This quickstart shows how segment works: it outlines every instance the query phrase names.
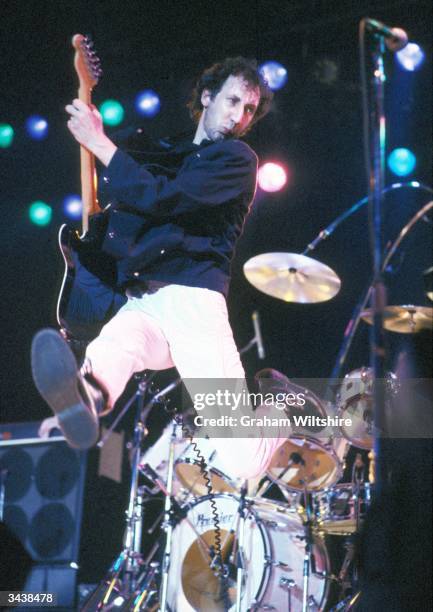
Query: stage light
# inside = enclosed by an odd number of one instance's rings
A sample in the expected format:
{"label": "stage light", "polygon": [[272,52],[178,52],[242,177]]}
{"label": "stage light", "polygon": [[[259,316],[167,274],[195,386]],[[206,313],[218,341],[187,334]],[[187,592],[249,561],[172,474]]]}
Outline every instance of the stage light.
{"label": "stage light", "polygon": [[124,111],[123,107],[119,102],[115,100],[109,99],[102,103],[99,109],[103,119],[103,123],[110,126],[116,126],[120,124],[123,120],[124,116]]}
{"label": "stage light", "polygon": [[122,606],[122,605],[125,601],[125,599],[121,596],[117,596],[113,601],[113,606],[118,607]]}
{"label": "stage light", "polygon": [[397,60],[403,69],[407,71],[414,71],[418,70],[424,61],[425,55],[423,51],[418,44],[410,42],[402,49],[396,53]]}
{"label": "stage light", "polygon": [[147,89],[138,94],[136,98],[136,108],[139,113],[145,116],[149,117],[153,117],[159,112],[160,108],[160,99],[158,95],[152,89]]}
{"label": "stage light", "polygon": [[79,219],[82,214],[82,201],[79,195],[72,194],[65,197],[63,201],[63,209],[65,214],[69,217],[73,219]]}
{"label": "stage light", "polygon": [[47,136],[48,132],[48,124],[45,118],[38,115],[33,115],[26,120],[26,129],[30,137],[36,140],[43,140]]}
{"label": "stage light", "polygon": [[406,176],[410,174],[414,169],[416,165],[416,157],[409,149],[405,148],[396,148],[389,154],[388,159],[388,167],[395,175],[400,176]]}
{"label": "stage light", "polygon": [[29,217],[32,223],[39,226],[45,226],[49,224],[51,220],[52,216],[52,209],[49,205],[42,201],[34,201],[29,207]]}
{"label": "stage light", "polygon": [[258,173],[258,184],[263,191],[270,192],[277,192],[283,188],[287,181],[287,173],[281,165],[270,162],[269,161],[259,168]]}
{"label": "stage light", "polygon": [[8,148],[12,143],[14,136],[14,131],[11,125],[2,123],[0,125],[0,148]]}
{"label": "stage light", "polygon": [[287,80],[287,71],[285,67],[281,64],[273,61],[268,62],[264,63],[260,66],[260,71],[262,75],[267,82],[271,90],[277,90],[283,87]]}

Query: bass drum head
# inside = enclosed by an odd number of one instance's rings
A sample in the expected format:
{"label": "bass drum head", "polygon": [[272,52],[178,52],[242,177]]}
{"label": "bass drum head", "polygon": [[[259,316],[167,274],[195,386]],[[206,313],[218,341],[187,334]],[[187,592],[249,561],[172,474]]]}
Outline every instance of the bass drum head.
{"label": "bass drum head", "polygon": [[302,491],[305,489],[309,491],[319,491],[333,486],[342,476],[342,465],[333,448],[312,437],[294,436],[289,439],[277,450],[272,459],[267,472],[268,477],[277,484],[290,490]]}
{"label": "bass drum head", "polygon": [[[220,582],[210,565],[215,542],[214,524],[210,496],[202,498],[189,505],[185,516],[173,530],[172,550],[168,586],[168,605],[171,612],[235,612],[236,590],[236,568],[235,563],[237,542],[235,538],[238,522],[238,499],[230,495],[215,495],[214,500],[219,518],[223,558],[228,567],[228,575],[224,597]],[[301,609],[302,599],[304,544],[301,539],[304,533],[300,516],[296,513],[285,511],[283,504],[277,505],[260,500],[256,511],[254,502],[245,519],[244,543],[244,555],[245,571],[241,601],[241,612],[257,608],[281,610],[287,609],[288,594],[283,579],[293,580],[291,595],[293,610]],[[323,540],[315,537],[314,548],[317,574],[310,576],[309,592],[312,609],[321,609],[326,599],[326,580],[318,575],[328,573],[329,563]]]}

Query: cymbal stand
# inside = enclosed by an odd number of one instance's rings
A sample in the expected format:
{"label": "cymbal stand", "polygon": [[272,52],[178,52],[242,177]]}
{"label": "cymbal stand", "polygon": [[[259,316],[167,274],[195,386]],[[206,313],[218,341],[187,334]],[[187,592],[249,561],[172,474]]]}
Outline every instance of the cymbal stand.
{"label": "cymbal stand", "polygon": [[160,611],[165,612],[167,609],[167,603],[169,572],[170,567],[173,525],[173,505],[172,501],[175,451],[175,446],[177,438],[177,428],[181,426],[176,422],[174,422],[170,441],[169,452],[167,476],[166,492],[164,504],[164,521],[163,525],[166,535],[166,540],[162,563],[162,578],[160,590]]}
{"label": "cymbal stand", "polygon": [[305,550],[303,569],[303,587],[302,612],[308,612],[311,607],[311,602],[309,596],[309,585],[310,575],[316,572],[315,560],[313,548],[314,541],[313,534],[313,511],[310,499],[309,498],[307,489],[305,487],[304,492],[304,503],[306,514],[306,520],[303,524],[304,528]]}
{"label": "cymbal stand", "polygon": [[[110,568],[107,576],[101,584],[108,585],[102,592],[102,598],[97,602],[96,610],[103,610],[109,603],[113,591],[124,600],[129,599],[134,593],[139,585],[138,574],[146,564],[142,559],[141,548],[142,524],[147,491],[145,487],[138,487],[139,475],[139,467],[143,441],[147,434],[146,423],[147,418],[154,404],[161,394],[156,394],[144,407],[144,400],[151,377],[142,374],[137,377],[139,381],[136,393],[125,405],[102,439],[98,444],[99,449],[103,446],[120,420],[135,401],[137,405],[131,455],[131,478],[128,507],[126,514],[126,525],[122,551]],[[80,611],[84,612],[92,610],[95,602],[92,596]]]}
{"label": "cymbal stand", "polygon": [[245,481],[241,489],[241,496],[240,494],[238,513],[239,513],[238,534],[239,532],[236,558],[237,576],[236,603],[235,612],[241,612],[242,587],[245,570],[245,557],[244,548],[245,528],[246,514],[247,510],[246,495],[248,488],[248,481]]}
{"label": "cymbal stand", "polygon": [[[358,574],[355,559],[355,545],[354,534],[346,536],[344,546],[346,552],[338,578],[341,588],[343,597],[347,599],[347,588],[351,591],[350,598],[358,589]],[[359,532],[360,524],[361,486],[364,482],[364,464],[360,454],[358,454],[353,466],[352,473],[352,482],[354,486],[352,501],[354,505],[355,524],[356,526],[355,535]],[[349,569],[352,568],[350,577],[348,580]]]}

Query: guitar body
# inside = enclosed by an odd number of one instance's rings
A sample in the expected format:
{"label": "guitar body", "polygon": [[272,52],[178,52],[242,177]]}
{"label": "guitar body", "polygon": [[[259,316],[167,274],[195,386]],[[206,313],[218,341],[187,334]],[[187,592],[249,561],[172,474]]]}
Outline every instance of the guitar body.
{"label": "guitar body", "polygon": [[126,297],[115,288],[116,278],[115,262],[100,251],[97,238],[92,238],[90,231],[85,237],[80,238],[77,232],[64,224],[59,231],[59,246],[65,265],[65,270],[57,304],[57,321],[68,337],[72,339],[87,342],[98,335],[102,327],[120,308],[126,301]]}

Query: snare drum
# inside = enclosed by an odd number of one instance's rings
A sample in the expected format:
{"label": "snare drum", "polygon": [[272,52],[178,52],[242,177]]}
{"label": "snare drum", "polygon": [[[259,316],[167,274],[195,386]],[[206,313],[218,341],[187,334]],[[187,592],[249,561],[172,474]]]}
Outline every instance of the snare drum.
{"label": "snare drum", "polygon": [[[200,457],[204,457],[213,492],[220,493],[235,493],[240,491],[243,481],[239,479],[230,477],[227,473],[225,466],[223,466],[219,456],[209,440],[200,438],[189,444],[177,460],[175,466],[175,472],[178,479],[186,490],[196,496],[200,496],[207,495],[209,492],[200,466]],[[195,448],[199,450],[200,456],[199,458]]]}
{"label": "snare drum", "polygon": [[324,443],[313,437],[295,435],[289,439],[277,450],[272,459],[267,472],[268,477],[277,484],[290,490],[298,490],[317,491],[329,488],[342,477],[343,466],[332,445]]}
{"label": "snare drum", "polygon": [[[225,597],[221,596],[220,581],[210,566],[212,555],[209,550],[215,546],[214,523],[209,495],[197,500],[188,506],[186,515],[173,530],[172,550],[168,586],[168,604],[171,612],[216,611],[235,611],[236,591],[236,536],[239,523],[238,499],[234,496],[224,494],[214,496],[221,528],[221,537],[224,562],[228,567],[227,592]],[[245,570],[241,604],[241,612],[254,609],[287,610],[289,598],[292,610],[300,610],[302,606],[303,584],[303,564],[305,552],[304,531],[300,516],[281,505],[261,500],[257,506],[253,503],[245,519],[244,544],[244,564]],[[310,575],[309,590],[309,610],[322,610],[327,597],[327,582],[325,578],[329,569],[329,561],[323,539],[315,536],[313,548],[317,573]]]}
{"label": "snare drum", "polygon": [[343,483],[335,486],[332,489],[315,494],[313,501],[314,510],[318,524],[319,529],[324,532],[331,535],[349,535],[357,531],[371,503],[371,487],[370,483],[363,483],[356,485],[349,483]]}

